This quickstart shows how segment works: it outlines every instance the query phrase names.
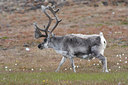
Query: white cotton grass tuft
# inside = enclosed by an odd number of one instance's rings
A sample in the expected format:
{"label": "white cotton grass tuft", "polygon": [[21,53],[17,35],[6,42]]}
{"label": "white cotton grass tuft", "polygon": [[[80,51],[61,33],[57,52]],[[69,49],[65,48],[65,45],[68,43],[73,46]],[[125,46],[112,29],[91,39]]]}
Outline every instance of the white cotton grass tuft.
{"label": "white cotton grass tuft", "polygon": [[121,62],[123,60],[118,60]]}
{"label": "white cotton grass tuft", "polygon": [[12,71],[12,69],[9,69],[9,71]]}
{"label": "white cotton grass tuft", "polygon": [[119,63],[116,64],[119,65]]}
{"label": "white cotton grass tuft", "polygon": [[98,66],[100,65],[98,64],[97,64]]}
{"label": "white cotton grass tuft", "polygon": [[95,58],[96,57],[93,57],[93,61]]}
{"label": "white cotton grass tuft", "polygon": [[22,70],[25,71],[25,69]]}
{"label": "white cotton grass tuft", "polygon": [[9,67],[5,66],[5,70],[6,69]]}
{"label": "white cotton grass tuft", "polygon": [[31,70],[34,71],[33,67]]}
{"label": "white cotton grass tuft", "polygon": [[119,66],[118,68],[120,69],[122,67]]}
{"label": "white cotton grass tuft", "polygon": [[69,69],[72,70],[72,68]]}
{"label": "white cotton grass tuft", "polygon": [[124,62],[127,63],[127,61]]}
{"label": "white cotton grass tuft", "polygon": [[17,66],[17,63],[15,63],[15,66]]}
{"label": "white cotton grass tuft", "polygon": [[41,71],[43,69],[40,68],[39,70]]}
{"label": "white cotton grass tuft", "polygon": [[115,13],[116,12],[112,12],[113,16]]}
{"label": "white cotton grass tuft", "polygon": [[68,68],[65,68],[65,72],[67,69]]}
{"label": "white cotton grass tuft", "polygon": [[111,71],[111,69],[107,69],[110,71]]}
{"label": "white cotton grass tuft", "polygon": [[116,55],[117,58],[119,55]]}
{"label": "white cotton grass tuft", "polygon": [[93,65],[95,66],[97,64],[94,63]]}
{"label": "white cotton grass tuft", "polygon": [[119,57],[121,58],[122,57],[120,53]]}
{"label": "white cotton grass tuft", "polygon": [[90,62],[89,58],[88,61]]}
{"label": "white cotton grass tuft", "polygon": [[80,66],[75,66],[78,68]]}
{"label": "white cotton grass tuft", "polygon": [[124,58],[127,59],[127,57]]}
{"label": "white cotton grass tuft", "polygon": [[101,61],[98,62],[101,63]]}
{"label": "white cotton grass tuft", "polygon": [[124,54],[121,55],[124,56]]}

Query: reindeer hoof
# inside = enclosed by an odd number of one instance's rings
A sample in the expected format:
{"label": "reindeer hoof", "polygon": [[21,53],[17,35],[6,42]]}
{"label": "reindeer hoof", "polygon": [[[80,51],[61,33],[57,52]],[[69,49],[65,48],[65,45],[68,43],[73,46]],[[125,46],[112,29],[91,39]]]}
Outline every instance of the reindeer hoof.
{"label": "reindeer hoof", "polygon": [[58,70],[55,70],[55,72],[58,72]]}
{"label": "reindeer hoof", "polygon": [[104,71],[107,73],[110,71],[106,70]]}

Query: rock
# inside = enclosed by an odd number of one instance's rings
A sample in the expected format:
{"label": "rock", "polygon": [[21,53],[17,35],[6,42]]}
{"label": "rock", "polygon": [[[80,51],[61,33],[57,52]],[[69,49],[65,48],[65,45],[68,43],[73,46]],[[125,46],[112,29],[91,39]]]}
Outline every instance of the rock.
{"label": "rock", "polygon": [[102,1],[104,2],[102,2],[104,6],[108,6],[108,2]]}
{"label": "rock", "polygon": [[30,47],[30,45],[28,44],[24,44],[23,47]]}

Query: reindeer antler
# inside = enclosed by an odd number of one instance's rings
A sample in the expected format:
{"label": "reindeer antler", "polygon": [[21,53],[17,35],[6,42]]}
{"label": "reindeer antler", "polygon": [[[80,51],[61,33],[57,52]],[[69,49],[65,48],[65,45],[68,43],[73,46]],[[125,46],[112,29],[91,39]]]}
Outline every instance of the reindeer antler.
{"label": "reindeer antler", "polygon": [[59,20],[58,17],[57,18],[56,14],[59,10],[60,9],[54,10],[52,9],[54,8],[49,7],[49,9],[52,13],[54,16],[56,20],[56,23],[50,32],[51,34],[58,25],[60,21],[61,22],[62,20],[63,19]]}
{"label": "reindeer antler", "polygon": [[48,35],[48,29],[50,26],[53,19],[48,15],[50,14],[47,14],[46,9],[47,9],[51,8],[48,6],[46,7],[42,5],[41,7],[46,16],[49,18],[49,22],[47,26],[44,25],[45,31],[44,31],[46,35],[47,37]]}
{"label": "reindeer antler", "polygon": [[[36,23],[34,24],[35,28],[35,38],[43,37],[47,37],[48,36],[48,32],[50,32],[50,35],[52,33],[59,23],[60,22],[63,20],[59,20],[57,16],[56,17],[56,13],[60,10],[59,9],[55,10],[51,7],[49,6],[46,7],[42,5],[42,7],[41,5],[42,10],[47,17],[48,17],[49,21],[46,27],[44,24],[44,28],[46,29],[42,29],[38,27]],[[53,19],[52,19],[48,13],[45,11],[48,10],[53,14],[54,18],[55,16],[56,23],[51,30],[52,31],[48,31],[49,28]],[[44,35],[39,31],[41,31],[45,32],[45,35]]]}

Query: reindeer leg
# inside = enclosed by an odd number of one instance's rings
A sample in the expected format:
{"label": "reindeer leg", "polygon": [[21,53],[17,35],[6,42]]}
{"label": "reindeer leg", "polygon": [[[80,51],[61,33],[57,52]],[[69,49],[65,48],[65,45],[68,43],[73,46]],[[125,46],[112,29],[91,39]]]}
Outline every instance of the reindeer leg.
{"label": "reindeer leg", "polygon": [[103,72],[109,72],[107,68],[107,58],[101,54],[97,56],[102,62],[103,66]]}
{"label": "reindeer leg", "polygon": [[76,72],[74,62],[73,58],[70,58],[71,65],[73,69],[74,72]]}
{"label": "reindeer leg", "polygon": [[101,52],[97,50],[98,48],[99,47],[95,46],[91,48],[92,54],[94,56],[102,61],[103,68],[103,72],[106,71],[104,72],[109,72],[107,68],[107,58],[100,53]]}
{"label": "reindeer leg", "polygon": [[66,61],[66,57],[62,57],[62,58],[58,67],[55,72],[58,72],[63,63]]}

